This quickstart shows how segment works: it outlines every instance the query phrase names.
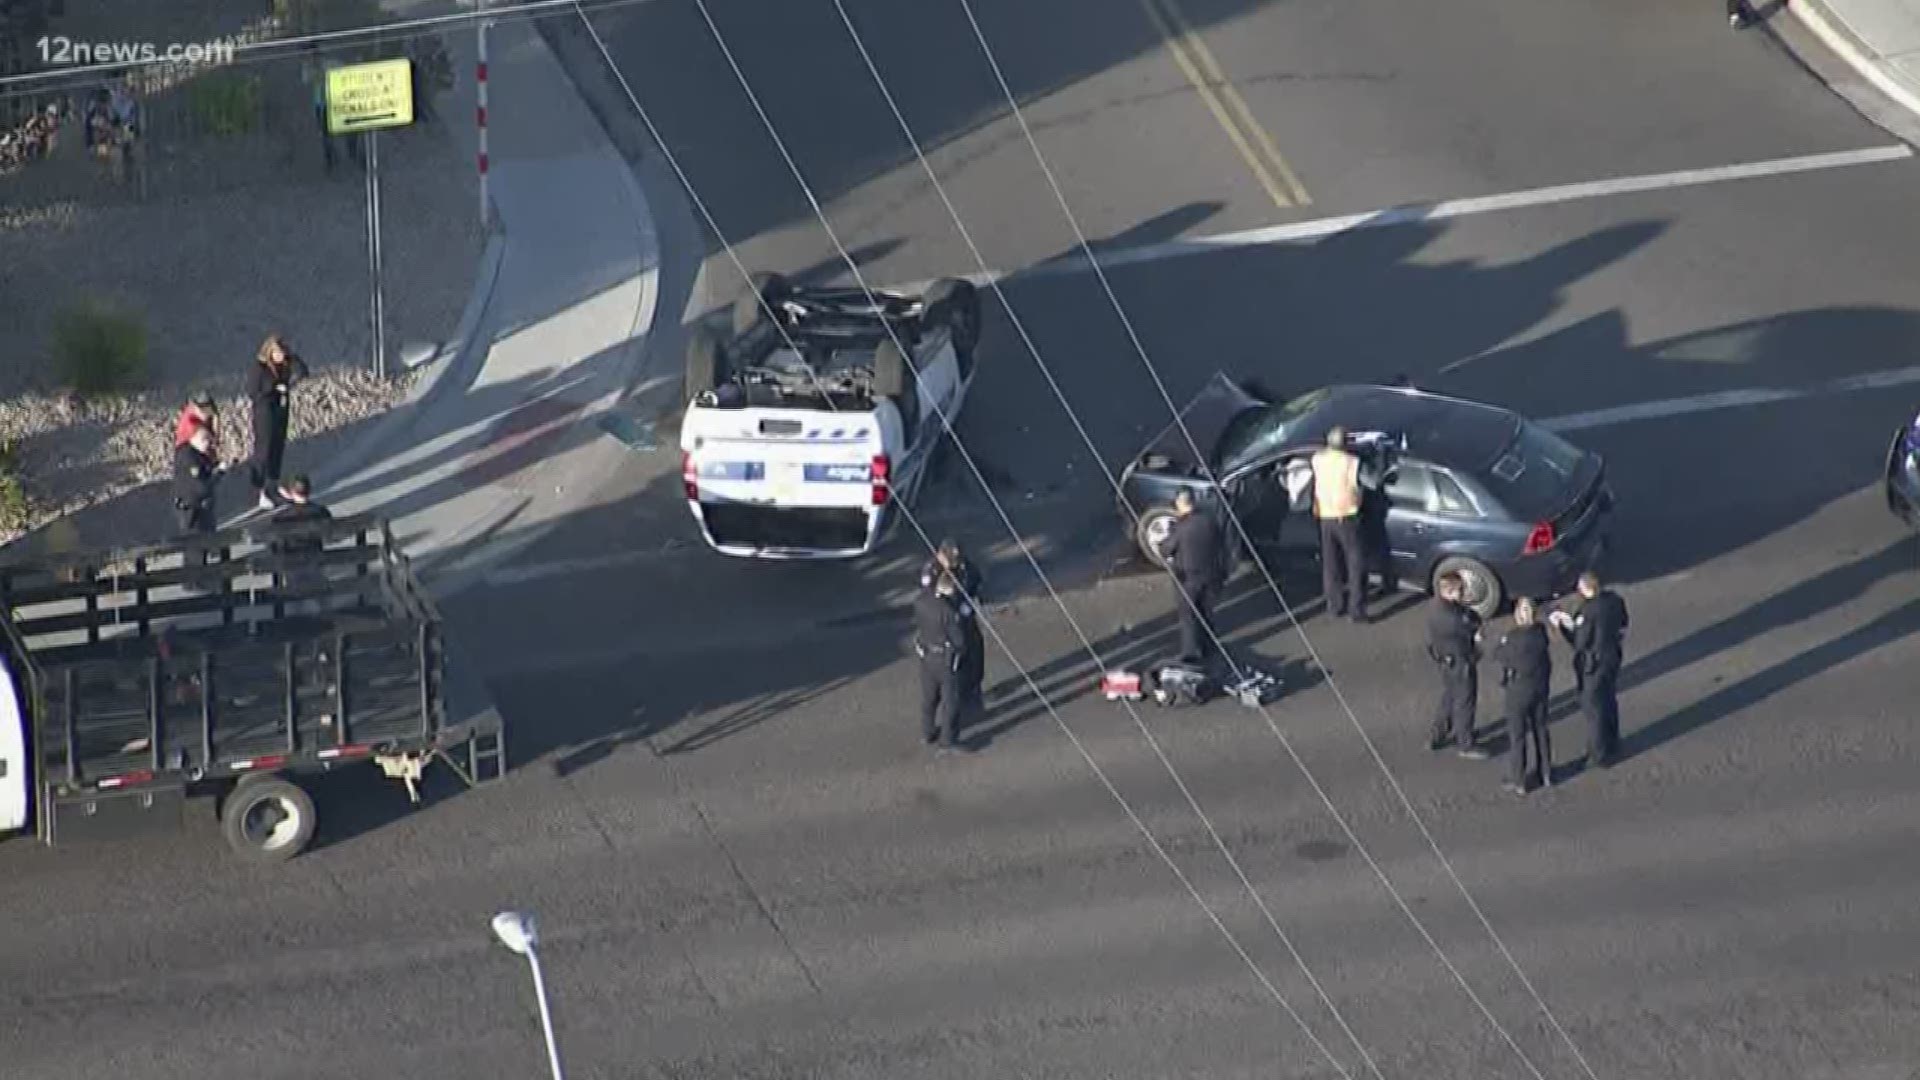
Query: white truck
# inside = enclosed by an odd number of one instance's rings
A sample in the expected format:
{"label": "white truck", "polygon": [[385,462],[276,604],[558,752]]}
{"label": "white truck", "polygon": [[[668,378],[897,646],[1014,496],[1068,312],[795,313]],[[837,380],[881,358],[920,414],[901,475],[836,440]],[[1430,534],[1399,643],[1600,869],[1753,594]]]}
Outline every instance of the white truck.
{"label": "white truck", "polygon": [[31,830],[44,842],[127,836],[180,825],[190,795],[217,799],[223,833],[237,855],[262,862],[292,858],[311,843],[318,817],[305,783],[334,769],[378,767],[413,792],[429,761],[442,760],[470,784],[497,777],[505,767],[504,732],[496,712],[449,722],[440,620],[381,519],[362,518],[225,533],[158,547],[70,554],[0,567],[0,835]]}
{"label": "white truck", "polygon": [[706,324],[695,327],[687,356],[686,388],[689,401],[681,433],[684,494],[705,542],[726,555],[772,559],[852,558],[871,552],[886,538],[897,499],[913,499],[971,384],[981,329],[981,307],[971,283],[943,278],[920,296],[841,289],[801,289],[777,275],[761,274],[731,311],[730,328]]}

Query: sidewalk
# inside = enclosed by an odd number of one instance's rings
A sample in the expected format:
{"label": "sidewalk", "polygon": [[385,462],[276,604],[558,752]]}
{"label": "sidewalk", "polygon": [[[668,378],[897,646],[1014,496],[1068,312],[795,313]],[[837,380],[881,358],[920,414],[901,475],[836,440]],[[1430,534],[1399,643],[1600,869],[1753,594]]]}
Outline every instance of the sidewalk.
{"label": "sidewalk", "polygon": [[[484,569],[556,527],[635,454],[598,424],[642,383],[649,364],[673,372],[647,347],[659,299],[659,241],[648,200],[632,172],[534,27],[524,20],[497,24],[490,37],[490,108],[491,192],[499,225],[490,293],[484,266],[474,304],[475,332],[467,348],[437,361],[412,401],[377,428],[341,462],[315,473],[316,496],[338,515],[379,511],[437,593],[457,591]],[[465,35],[449,52],[463,77],[447,112],[472,117],[473,39]]]}
{"label": "sidewalk", "polygon": [[1785,6],[1813,34],[1857,72],[1860,77],[1915,116],[1920,118],[1920,0],[1788,0]]}

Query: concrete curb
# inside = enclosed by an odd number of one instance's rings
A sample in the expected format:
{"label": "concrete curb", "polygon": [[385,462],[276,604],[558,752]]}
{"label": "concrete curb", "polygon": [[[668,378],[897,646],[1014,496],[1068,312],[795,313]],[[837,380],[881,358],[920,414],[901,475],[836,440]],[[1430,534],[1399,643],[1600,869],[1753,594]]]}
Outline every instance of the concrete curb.
{"label": "concrete curb", "polygon": [[[608,404],[587,409],[570,425],[574,429],[593,427],[628,404],[635,391],[645,384],[657,356],[678,354],[671,342],[663,341],[661,315],[671,292],[663,287],[669,273],[668,239],[655,212],[656,203],[638,172],[651,164],[616,123],[617,110],[583,81],[582,63],[593,73],[606,66],[596,47],[589,53],[569,20],[537,20],[535,39],[550,55],[591,114],[622,163],[621,176],[636,209],[645,216],[655,244],[654,265],[650,270],[643,315],[637,320],[625,344],[622,358],[609,378]],[[427,588],[443,600],[485,582],[487,571],[544,539],[565,522],[566,510],[551,515],[546,523],[528,527],[505,542],[485,545],[480,551],[428,574]],[[566,476],[566,487],[586,499],[613,479],[631,451],[610,441],[584,464],[575,461]],[[523,508],[510,495],[492,512],[466,523],[445,541],[455,548],[470,537],[483,536]]]}
{"label": "concrete curb", "polygon": [[1803,26],[1872,86],[1915,116],[1920,116],[1920,93],[1908,87],[1886,71],[1881,60],[1820,0],[1792,0],[1786,6]]}

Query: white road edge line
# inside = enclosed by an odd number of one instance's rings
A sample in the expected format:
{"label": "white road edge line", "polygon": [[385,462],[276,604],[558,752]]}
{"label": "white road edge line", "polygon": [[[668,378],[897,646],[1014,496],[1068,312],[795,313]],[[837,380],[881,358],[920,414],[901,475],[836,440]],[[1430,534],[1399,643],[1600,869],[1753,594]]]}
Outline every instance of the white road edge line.
{"label": "white road edge line", "polygon": [[[1161,243],[1096,253],[1102,267],[1111,268],[1221,250],[1315,240],[1351,231],[1507,211],[1609,197],[1899,161],[1914,156],[1914,149],[1902,143],[1884,146],[1566,184],[1505,193],[1386,208],[1378,210],[1289,223],[1236,232],[1178,239]],[[998,270],[965,276],[978,286],[1014,277],[1039,277],[1087,272],[1091,264],[1082,256],[1073,256],[1014,271]],[[921,292],[933,282],[925,281],[900,286],[903,292]]]}
{"label": "white road edge line", "polygon": [[[1859,374],[1799,389],[1751,388],[1651,401],[1545,419],[1538,422],[1552,430],[1565,433],[1752,406],[1920,384],[1920,366]],[[533,563],[490,570],[485,575],[486,584],[497,587],[510,587],[554,578],[607,571],[658,559],[687,545],[666,549],[632,550],[599,556]],[[1063,501],[1048,499],[1044,503]]]}

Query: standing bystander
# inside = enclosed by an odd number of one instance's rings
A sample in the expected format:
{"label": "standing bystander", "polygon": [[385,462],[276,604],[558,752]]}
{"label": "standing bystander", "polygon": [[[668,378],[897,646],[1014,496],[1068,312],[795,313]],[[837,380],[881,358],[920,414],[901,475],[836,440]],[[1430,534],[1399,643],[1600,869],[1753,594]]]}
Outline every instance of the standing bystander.
{"label": "standing bystander", "polygon": [[260,509],[271,510],[277,505],[272,494],[279,484],[290,419],[290,391],[293,385],[308,374],[308,367],[289,347],[283,337],[276,333],[265,338],[256,354],[256,365],[251,378],[253,450],[250,479],[258,494],[257,502]]}

